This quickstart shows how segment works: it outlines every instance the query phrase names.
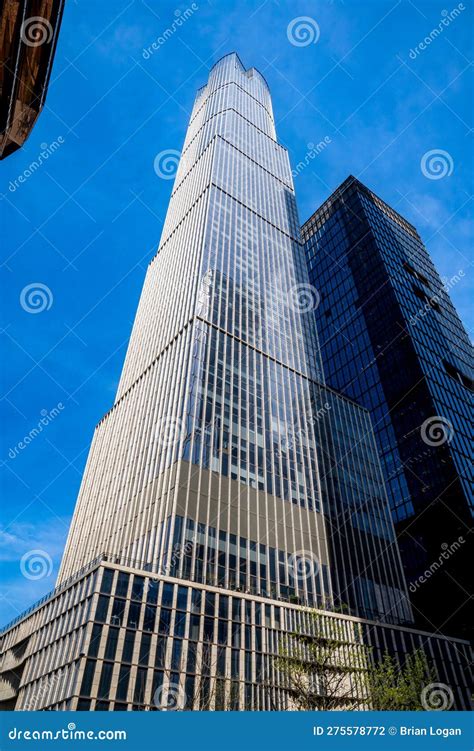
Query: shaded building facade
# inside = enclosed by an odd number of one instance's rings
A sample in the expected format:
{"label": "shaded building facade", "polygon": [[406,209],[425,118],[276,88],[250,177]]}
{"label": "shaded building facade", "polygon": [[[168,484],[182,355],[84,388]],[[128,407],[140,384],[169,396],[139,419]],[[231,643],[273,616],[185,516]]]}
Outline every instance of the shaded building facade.
{"label": "shaded building facade", "polygon": [[416,619],[426,627],[468,635],[473,623],[469,573],[472,556],[472,462],[470,422],[472,398],[472,346],[448,295],[451,285],[461,282],[464,272],[461,268],[450,280],[441,280],[415,228],[355,178],[349,177],[304,225],[302,231],[311,283],[319,290],[322,300],[316,312],[322,361],[328,383],[370,410],[386,485]]}

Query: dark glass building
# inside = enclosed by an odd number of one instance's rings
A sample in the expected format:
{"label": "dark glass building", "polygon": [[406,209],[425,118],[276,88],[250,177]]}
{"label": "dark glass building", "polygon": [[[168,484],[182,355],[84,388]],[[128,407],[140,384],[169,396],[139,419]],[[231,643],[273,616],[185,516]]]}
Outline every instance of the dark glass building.
{"label": "dark glass building", "polygon": [[416,229],[351,175],[302,227],[310,280],[320,293],[320,303],[316,312],[323,366],[328,384],[363,405],[371,412],[385,480],[416,620],[427,627],[467,635],[473,622],[469,580],[473,503],[470,446],[470,410],[472,395],[472,349],[466,333],[449,296],[449,289],[465,276],[461,268],[450,280],[441,280]]}

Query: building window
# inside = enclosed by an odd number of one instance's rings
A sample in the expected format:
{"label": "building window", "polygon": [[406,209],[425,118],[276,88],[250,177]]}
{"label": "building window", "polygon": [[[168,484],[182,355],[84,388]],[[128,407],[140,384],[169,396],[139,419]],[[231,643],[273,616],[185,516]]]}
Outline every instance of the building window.
{"label": "building window", "polygon": [[192,612],[197,613],[201,613],[201,604],[202,594],[201,590],[197,590],[193,589],[192,591],[191,604],[191,608]]}
{"label": "building window", "polygon": [[442,312],[440,307],[436,296],[430,297],[420,288],[414,284],[412,286],[414,292],[416,296],[426,304],[438,312]]}
{"label": "building window", "polygon": [[129,575],[121,571],[118,576],[115,594],[119,596],[126,597],[128,592]]}
{"label": "building window", "polygon": [[110,627],[106,644],[104,657],[105,659],[114,660],[116,652],[118,641],[119,629],[117,628]]}
{"label": "building window", "polygon": [[145,607],[143,627],[143,631],[153,631],[155,626],[156,612],[156,607],[147,604]]}
{"label": "building window", "polygon": [[214,637],[214,622],[213,618],[207,617],[204,620],[203,640],[205,641],[212,642]]}
{"label": "building window", "polygon": [[188,588],[183,586],[178,586],[177,599],[176,609],[180,610],[187,610]]}
{"label": "building window", "polygon": [[106,622],[107,620],[107,616],[109,601],[109,597],[105,595],[99,595],[98,602],[96,611],[96,615],[95,617],[97,621]]}
{"label": "building window", "polygon": [[150,652],[151,638],[151,634],[143,634],[140,647],[139,664],[144,666],[148,666],[149,656]]}
{"label": "building window", "polygon": [[131,595],[132,599],[141,601],[143,596],[144,586],[144,577],[139,576],[135,575],[133,579],[132,589],[132,593]]}
{"label": "building window", "polygon": [[229,618],[228,617],[228,604],[229,600],[228,596],[224,595],[220,595],[219,598],[219,617],[225,619]]}
{"label": "building window", "polygon": [[86,666],[84,672],[80,693],[86,696],[90,696],[95,667],[97,661],[89,659],[86,662]]}
{"label": "building window", "polygon": [[168,635],[170,632],[171,614],[171,610],[161,608],[160,618],[158,632],[162,634]]}
{"label": "building window", "polygon": [[111,619],[112,624],[118,626],[122,624],[123,619],[125,610],[126,600],[115,598],[113,603]]}
{"label": "building window", "polygon": [[156,604],[158,600],[158,592],[159,582],[155,580],[150,579],[148,583],[147,592],[147,603]]}
{"label": "building window", "polygon": [[123,662],[128,662],[128,663],[132,662],[135,638],[135,632],[131,631],[126,631],[125,635],[122,659]]}
{"label": "building window", "polygon": [[138,704],[143,704],[145,697],[145,693],[147,674],[147,670],[143,668],[138,668],[137,672],[134,695],[134,702]]}
{"label": "building window", "polygon": [[93,628],[90,642],[89,647],[89,657],[96,657],[98,653],[99,646],[102,632],[102,625],[94,624]]}
{"label": "building window", "polygon": [[419,281],[420,281],[428,287],[430,287],[430,283],[428,279],[420,272],[415,269],[409,262],[405,261],[403,264],[404,269]]}
{"label": "building window", "polygon": [[447,361],[443,359],[443,364],[448,375],[469,390],[474,392],[474,383],[472,379],[457,368]]}
{"label": "building window", "polygon": [[112,676],[113,668],[113,663],[107,663],[107,662],[103,664],[101,676],[98,691],[98,696],[104,698],[109,698],[110,688]]}
{"label": "building window", "polygon": [[111,592],[113,579],[114,575],[114,571],[108,569],[104,569],[103,573],[101,585],[101,592],[105,594],[110,594]]}
{"label": "building window", "polygon": [[130,668],[126,666],[122,666],[120,669],[119,677],[117,686],[116,697],[118,700],[127,701],[128,687],[130,675]]}
{"label": "building window", "polygon": [[172,607],[174,590],[174,585],[167,583],[163,583],[162,598],[161,605],[167,607]]}
{"label": "building window", "polygon": [[130,602],[127,626],[131,628],[138,628],[140,617],[140,613],[141,607],[139,603],[134,602]]}
{"label": "building window", "polygon": [[200,624],[201,618],[198,614],[191,616],[189,634],[189,638],[198,642],[199,638]]}

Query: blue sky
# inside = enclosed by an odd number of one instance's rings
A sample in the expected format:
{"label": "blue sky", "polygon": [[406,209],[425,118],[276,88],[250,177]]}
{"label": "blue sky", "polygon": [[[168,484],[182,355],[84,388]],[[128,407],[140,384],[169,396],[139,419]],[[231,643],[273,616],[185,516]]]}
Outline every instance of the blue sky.
{"label": "blue sky", "polygon": [[[327,146],[294,178],[301,221],[305,219],[352,172],[417,226],[443,278],[465,273],[450,293],[466,325],[471,331],[473,277],[469,249],[472,245],[472,81],[471,4],[399,1],[237,2],[214,0],[182,3],[132,0],[70,0],[65,10],[46,106],[26,146],[2,163],[2,212],[4,364],[2,415],[6,438],[3,449],[3,502],[0,555],[4,583],[0,623],[7,622],[53,586],[95,424],[112,403],[148,261],[156,251],[173,181],[160,178],[154,170],[155,157],[163,151],[181,149],[196,88],[205,84],[209,67],[224,54],[236,50],[247,67],[255,66],[265,75],[272,92],[279,141],[288,148],[293,167],[308,156],[308,144],[326,140]],[[431,150],[447,152],[441,158],[451,174],[434,180],[423,173],[420,160]],[[38,314],[28,310],[28,284],[45,284],[46,308]],[[189,8],[189,17],[149,56],[142,54]],[[308,39],[288,33],[288,24],[304,16],[313,42],[297,46]],[[20,183],[18,179],[51,143],[57,144],[42,165]],[[19,444],[43,419],[46,424],[23,449]],[[423,51],[418,46],[433,30],[442,28]],[[36,568],[30,551],[41,550],[43,567]],[[456,7],[459,15],[443,25],[442,19]]]}

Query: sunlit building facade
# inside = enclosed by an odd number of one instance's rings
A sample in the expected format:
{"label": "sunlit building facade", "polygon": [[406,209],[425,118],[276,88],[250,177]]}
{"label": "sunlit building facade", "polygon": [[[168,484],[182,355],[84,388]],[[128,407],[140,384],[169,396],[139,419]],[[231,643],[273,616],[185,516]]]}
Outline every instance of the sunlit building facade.
{"label": "sunlit building facade", "polygon": [[342,624],[350,649],[369,643],[379,655],[386,648],[398,655],[424,645],[443,680],[449,681],[457,707],[466,708],[468,699],[464,670],[468,645],[413,630],[411,611],[368,412],[324,385],[314,317],[317,300],[308,279],[287,152],[277,141],[269,91],[263,76],[231,54],[219,61],[196,96],[157,255],[150,263],[114,405],[96,428],[55,592],[4,629],[0,670],[0,700],[19,709],[147,710],[154,709],[289,709],[288,693],[277,667],[282,634],[304,626],[309,606]]}

